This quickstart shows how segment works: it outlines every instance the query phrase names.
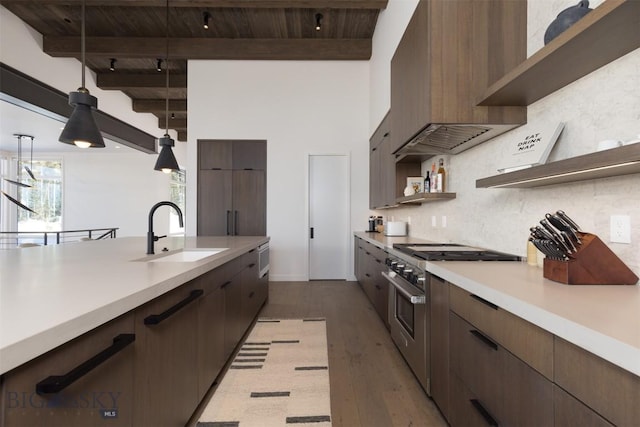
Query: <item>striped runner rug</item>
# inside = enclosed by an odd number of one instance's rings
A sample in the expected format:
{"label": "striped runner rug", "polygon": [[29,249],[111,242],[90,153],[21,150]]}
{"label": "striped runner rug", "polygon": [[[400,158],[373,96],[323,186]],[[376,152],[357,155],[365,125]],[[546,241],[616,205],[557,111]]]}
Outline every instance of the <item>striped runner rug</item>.
{"label": "striped runner rug", "polygon": [[302,319],[272,319],[260,318],[243,344],[201,416],[197,427],[261,427],[280,426],[301,427],[305,426],[318,427],[331,426],[329,373],[326,332],[326,322],[324,318]]}

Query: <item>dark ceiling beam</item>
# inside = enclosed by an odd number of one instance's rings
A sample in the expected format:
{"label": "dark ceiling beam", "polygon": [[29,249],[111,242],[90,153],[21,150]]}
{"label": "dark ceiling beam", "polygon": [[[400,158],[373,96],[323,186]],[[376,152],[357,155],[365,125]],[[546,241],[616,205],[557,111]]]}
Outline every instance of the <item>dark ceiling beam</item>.
{"label": "dark ceiling beam", "polygon": [[[0,99],[65,123],[73,111],[68,102],[68,94],[62,92],[0,62]],[[97,109],[94,113],[94,117],[102,135],[106,138],[146,153],[156,153],[156,142],[155,137],[112,116]]]}
{"label": "dark ceiling beam", "polygon": [[[260,60],[264,59],[279,60],[370,60],[372,43],[370,39],[229,39],[204,38],[171,38],[169,42],[169,59],[190,59],[219,60],[223,59],[240,60]],[[137,58],[164,57],[166,53],[166,39],[161,37],[154,38],[144,37],[86,37],[86,55],[92,57],[120,57]],[[80,57],[80,39],[76,36],[48,36],[44,35],[43,51],[52,57]]]}
{"label": "dark ceiling beam", "polygon": [[187,131],[179,131],[181,130],[177,131],[177,137],[178,141],[182,141],[185,142],[188,140],[187,135]]}
{"label": "dark ceiling beam", "polygon": [[[187,119],[182,119],[176,118],[174,119],[169,119],[169,126],[167,126],[171,129],[180,130],[187,130]],[[158,127],[162,129],[166,129],[166,118],[162,117],[158,119]]]}
{"label": "dark ceiling beam", "polygon": [[[134,99],[132,103],[133,110],[136,112],[153,113],[164,113],[166,109],[166,101],[158,99]],[[187,100],[173,100],[169,99],[169,111],[174,112],[187,112]]]}
{"label": "dark ceiling beam", "polygon": [[[164,73],[150,74],[130,74],[108,73],[98,73],[96,86],[102,89],[109,90],[119,90],[135,88],[152,88],[157,89],[166,87],[166,76]],[[187,76],[183,74],[169,74],[169,88],[187,88]]]}
{"label": "dark ceiling beam", "polygon": [[[265,0],[171,0],[171,7],[202,8],[296,8],[321,9],[386,9],[389,0]],[[94,6],[107,7],[113,6],[124,7],[130,6],[135,7],[166,7],[166,0],[85,0],[88,7]],[[39,4],[44,5],[80,5],[83,0],[40,0]],[[3,4],[22,4],[33,3],[33,0],[3,0]]]}

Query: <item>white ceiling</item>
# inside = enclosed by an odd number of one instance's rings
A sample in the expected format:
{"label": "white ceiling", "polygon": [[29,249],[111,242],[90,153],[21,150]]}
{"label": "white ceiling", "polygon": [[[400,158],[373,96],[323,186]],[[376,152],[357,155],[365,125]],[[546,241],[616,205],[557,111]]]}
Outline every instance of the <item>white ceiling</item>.
{"label": "white ceiling", "polygon": [[[18,139],[14,134],[30,135],[34,137],[33,152],[38,153],[76,152],[80,150],[84,153],[91,154],[96,154],[108,152],[131,152],[136,150],[114,142],[105,138],[105,148],[99,149],[82,149],[71,145],[58,142],[58,138],[65,123],[13,104],[4,100],[0,100],[0,151],[15,153],[18,148]],[[30,152],[31,138],[22,138],[22,147],[23,155]]]}

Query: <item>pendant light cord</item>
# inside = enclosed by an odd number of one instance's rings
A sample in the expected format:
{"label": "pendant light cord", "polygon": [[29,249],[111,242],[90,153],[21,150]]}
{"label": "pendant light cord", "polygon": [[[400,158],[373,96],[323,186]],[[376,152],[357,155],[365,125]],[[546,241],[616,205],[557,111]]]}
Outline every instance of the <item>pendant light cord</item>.
{"label": "pendant light cord", "polygon": [[82,88],[85,89],[85,32],[85,0],[83,0],[82,3],[81,31],[81,51],[82,73]]}
{"label": "pendant light cord", "polygon": [[168,125],[169,117],[168,113],[169,109],[169,0],[167,0],[166,3],[166,55],[165,59],[166,73],[166,87],[165,124],[165,135],[169,136],[168,135]]}

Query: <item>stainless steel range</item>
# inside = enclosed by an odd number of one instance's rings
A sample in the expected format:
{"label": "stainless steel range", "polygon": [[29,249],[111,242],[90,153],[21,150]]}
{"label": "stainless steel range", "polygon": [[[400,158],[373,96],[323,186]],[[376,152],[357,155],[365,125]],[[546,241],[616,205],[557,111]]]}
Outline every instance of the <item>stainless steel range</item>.
{"label": "stainless steel range", "polygon": [[430,334],[431,311],[429,297],[430,276],[426,269],[426,261],[519,261],[520,257],[510,254],[450,243],[421,243],[417,244],[395,244],[386,261],[388,271],[382,273],[389,283],[389,320],[392,339],[400,351],[427,394],[431,396],[430,385],[430,355],[431,351]]}

